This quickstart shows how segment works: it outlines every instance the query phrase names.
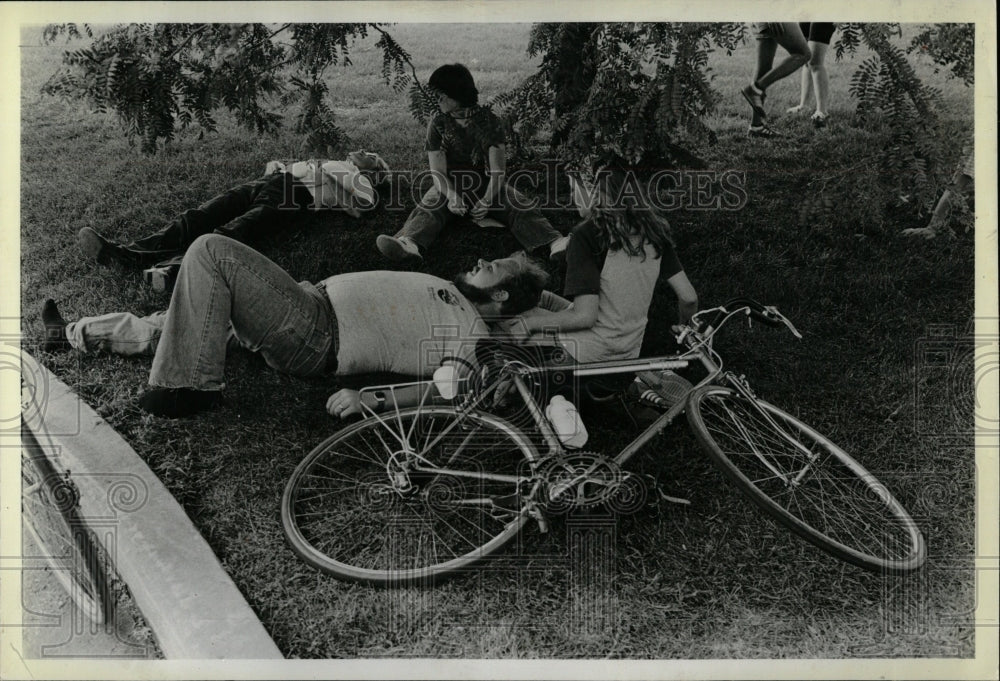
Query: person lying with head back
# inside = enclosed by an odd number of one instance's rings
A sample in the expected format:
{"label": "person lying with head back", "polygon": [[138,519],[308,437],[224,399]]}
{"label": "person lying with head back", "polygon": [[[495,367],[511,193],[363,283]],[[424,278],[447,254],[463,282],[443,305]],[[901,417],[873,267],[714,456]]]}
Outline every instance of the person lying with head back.
{"label": "person lying with head back", "polygon": [[[205,235],[196,239],[185,255],[167,312],[140,318],[128,313],[114,313],[65,323],[54,301],[46,301],[41,315],[47,334],[41,349],[52,351],[71,347],[83,352],[105,351],[126,355],[153,355],[148,390],[140,397],[139,406],[151,414],[167,417],[188,416],[220,404],[225,383],[226,350],[232,335],[245,348],[259,352],[271,368],[301,377],[387,372],[428,377],[449,357],[474,361],[474,339],[489,336],[488,320],[516,315],[536,305],[549,275],[523,254],[489,261],[480,260],[474,268],[450,281],[417,272],[373,271],[334,275],[316,284],[295,281],[284,269],[250,247],[221,235]],[[356,391],[342,390],[331,396],[326,405],[333,416],[344,417],[360,411],[361,399]],[[368,405],[384,409],[384,402]]]}

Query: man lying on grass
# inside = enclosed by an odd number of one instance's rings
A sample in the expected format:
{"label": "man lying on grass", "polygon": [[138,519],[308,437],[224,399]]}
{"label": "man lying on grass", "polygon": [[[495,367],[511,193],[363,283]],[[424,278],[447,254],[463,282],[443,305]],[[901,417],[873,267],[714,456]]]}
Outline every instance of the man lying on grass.
{"label": "man lying on grass", "polygon": [[[82,352],[105,351],[126,355],[154,355],[148,389],[139,400],[140,407],[151,414],[172,418],[188,416],[220,404],[227,346],[232,335],[242,346],[260,353],[269,366],[288,374],[305,377],[336,373],[341,375],[386,372],[428,377],[438,366],[425,357],[471,357],[473,350],[468,339],[488,336],[485,318],[514,316],[536,305],[548,278],[546,272],[522,254],[478,264],[451,282],[423,273],[384,271],[361,272],[332,276],[316,284],[295,282],[286,271],[250,247],[221,235],[203,235],[186,252],[167,312],[140,318],[128,313],[114,313],[65,323],[53,300],[46,301],[42,314],[47,339],[41,349],[50,351],[72,347]],[[356,391],[342,390],[329,397],[327,408],[333,416],[343,417],[360,411],[360,399]],[[386,405],[373,394],[369,406],[382,409]]]}
{"label": "man lying on grass", "polygon": [[81,228],[78,238],[81,251],[100,264],[117,263],[127,267],[154,266],[144,271],[144,279],[157,291],[169,293],[174,284],[183,254],[196,238],[204,234],[216,233],[250,244],[267,234],[280,230],[305,210],[340,209],[353,217],[359,217],[362,210],[373,207],[376,200],[375,188],[388,179],[389,166],[378,154],[360,150],[352,152],[342,161],[307,160],[288,164],[273,160],[267,164],[263,177],[233,187],[195,208],[184,211],[158,231],[127,244],[118,244],[106,238],[90,227]]}

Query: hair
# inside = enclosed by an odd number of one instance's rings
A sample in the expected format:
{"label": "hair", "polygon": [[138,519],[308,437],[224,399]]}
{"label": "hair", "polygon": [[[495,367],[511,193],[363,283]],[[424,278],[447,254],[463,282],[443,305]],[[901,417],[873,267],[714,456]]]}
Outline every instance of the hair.
{"label": "hair", "polygon": [[481,288],[469,283],[467,275],[463,273],[456,276],[453,282],[460,293],[472,303],[483,305],[493,301],[492,292],[499,290],[507,291],[508,297],[500,303],[500,315],[504,317],[517,315],[530,309],[538,304],[543,290],[549,281],[549,276],[545,269],[536,261],[521,251],[508,256],[517,264],[517,272],[494,286],[487,288]]}
{"label": "hair", "polygon": [[670,224],[662,210],[653,205],[649,198],[647,183],[641,179],[637,171],[616,157],[596,161],[590,173],[587,169],[574,171],[572,175],[597,194],[591,210],[590,218],[598,227],[600,247],[612,250],[624,250],[629,256],[645,256],[645,245],[650,243],[659,259],[667,246],[674,244]]}
{"label": "hair", "polygon": [[501,305],[501,314],[508,316],[513,316],[529,310],[538,304],[542,293],[550,278],[548,273],[537,261],[530,257],[523,251],[519,251],[509,256],[519,264],[519,272],[497,286],[508,292],[508,297]]}
{"label": "hair", "polygon": [[368,171],[361,171],[365,174],[369,176],[374,187],[378,187],[388,182],[391,175],[391,169],[385,160],[380,155],[375,154],[376,169]]}
{"label": "hair", "polygon": [[470,71],[462,63],[441,65],[432,74],[428,82],[429,87],[439,91],[455,100],[463,107],[470,107],[478,105],[478,90],[475,85],[474,79]]}

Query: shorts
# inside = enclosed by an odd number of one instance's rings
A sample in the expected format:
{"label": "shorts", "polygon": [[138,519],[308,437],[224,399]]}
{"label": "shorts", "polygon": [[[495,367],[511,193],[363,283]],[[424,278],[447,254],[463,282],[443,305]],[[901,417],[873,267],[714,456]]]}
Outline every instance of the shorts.
{"label": "shorts", "polygon": [[835,29],[835,23],[801,23],[800,21],[799,25],[807,41],[829,45]]}

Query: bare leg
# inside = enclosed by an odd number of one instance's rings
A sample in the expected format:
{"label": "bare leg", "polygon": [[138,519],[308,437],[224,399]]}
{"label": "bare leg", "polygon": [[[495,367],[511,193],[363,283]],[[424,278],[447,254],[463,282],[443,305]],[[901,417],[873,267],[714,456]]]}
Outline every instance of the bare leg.
{"label": "bare leg", "polygon": [[[785,22],[780,24],[781,29],[780,34],[777,28],[773,33],[772,41],[759,41],[759,52],[762,47],[761,43],[771,43],[770,49],[771,55],[769,61],[773,62],[775,49],[774,44],[781,45],[789,54],[780,62],[764,73],[756,76],[755,84],[759,89],[766,90],[769,86],[793,73],[809,61],[811,54],[806,40],[798,24],[794,22]],[[758,63],[758,75],[762,65],[759,58]]]}
{"label": "bare leg", "polygon": [[805,107],[812,90],[812,80],[811,75],[808,69],[801,69],[800,100],[798,104],[788,109],[787,113],[795,114],[801,112]]}
{"label": "bare leg", "polygon": [[[808,44],[798,23],[791,22],[768,24],[767,29],[758,36],[756,69],[752,83],[743,91],[743,95],[751,105],[752,110],[751,127],[756,128],[764,124],[766,117],[763,107],[763,100],[767,87],[794,72],[809,61],[810,55]],[[787,51],[788,55],[775,66],[774,58],[779,45]]]}
{"label": "bare leg", "polygon": [[[812,55],[808,64],[808,72],[811,76],[816,102],[816,110],[814,116],[826,117],[828,115],[829,81],[827,70],[825,66],[825,57],[829,46],[823,43],[809,42],[808,46]],[[802,76],[806,75],[805,69]]]}

